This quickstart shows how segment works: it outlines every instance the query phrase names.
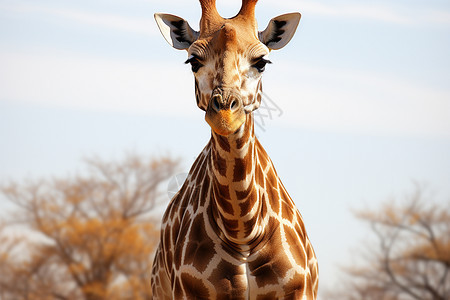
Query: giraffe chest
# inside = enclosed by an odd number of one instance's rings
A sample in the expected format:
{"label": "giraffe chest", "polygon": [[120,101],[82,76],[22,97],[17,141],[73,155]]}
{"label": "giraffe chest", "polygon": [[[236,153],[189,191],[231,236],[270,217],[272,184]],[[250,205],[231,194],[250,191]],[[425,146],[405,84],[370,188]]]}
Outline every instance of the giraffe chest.
{"label": "giraffe chest", "polygon": [[175,299],[231,299],[260,299],[264,296],[268,296],[272,299],[286,297],[305,294],[308,289],[307,259],[305,249],[300,245],[293,247],[287,244],[287,240],[293,234],[298,236],[294,229],[285,229],[282,224],[270,224],[279,228],[269,237],[261,241],[260,247],[255,251],[248,253],[243,253],[238,249],[220,238],[211,224],[203,208],[195,214],[190,214],[191,208],[187,207],[185,215],[176,226],[171,228],[172,241],[167,240],[171,246],[165,252],[170,257],[170,279]]}

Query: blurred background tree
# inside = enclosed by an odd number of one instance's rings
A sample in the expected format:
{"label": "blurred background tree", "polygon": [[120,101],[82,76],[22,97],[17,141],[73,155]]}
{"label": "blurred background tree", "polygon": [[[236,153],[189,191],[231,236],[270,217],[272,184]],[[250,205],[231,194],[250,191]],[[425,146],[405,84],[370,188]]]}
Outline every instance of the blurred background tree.
{"label": "blurred background tree", "polygon": [[340,281],[340,286],[335,289],[327,291],[326,299],[357,300],[363,299],[374,300],[407,300],[411,299],[424,300],[450,300],[450,203],[443,205],[436,204],[425,196],[421,187],[417,186],[415,192],[407,196],[404,201],[400,202],[393,200],[386,202],[377,210],[359,210],[355,212],[356,217],[369,224],[375,239],[367,244],[365,249],[354,260],[343,267],[343,276]]}
{"label": "blurred background tree", "polygon": [[14,182],[0,187],[0,192],[10,201],[16,205],[14,213],[5,217],[0,227],[0,300],[38,299],[84,299],[89,300],[112,299],[151,299],[150,276],[153,254],[158,241],[160,214],[154,215],[162,196],[161,184],[173,175],[179,166],[179,162],[168,157],[146,160],[134,154],[130,154],[122,162],[106,162],[99,159],[87,159],[88,172],[84,175],[62,179],[45,180],[18,184]]}

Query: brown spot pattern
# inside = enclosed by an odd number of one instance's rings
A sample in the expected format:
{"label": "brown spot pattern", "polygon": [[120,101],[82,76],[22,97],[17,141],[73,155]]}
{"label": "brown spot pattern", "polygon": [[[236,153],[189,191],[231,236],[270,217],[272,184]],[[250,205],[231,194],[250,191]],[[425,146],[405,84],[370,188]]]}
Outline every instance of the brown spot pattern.
{"label": "brown spot pattern", "polygon": [[[249,292],[256,295],[258,299],[299,299],[306,295],[308,299],[315,299],[317,292],[317,266],[314,253],[307,236],[302,219],[283,187],[268,156],[254,135],[253,115],[249,112],[246,116],[245,125],[233,134],[227,137],[213,133],[209,144],[192,166],[188,180],[170,204],[164,216],[163,227],[152,272],[152,291],[157,299],[212,299],[217,292],[217,299],[244,299]],[[202,20],[199,40],[195,42],[205,68],[195,76],[195,95],[198,106],[204,109],[209,105],[212,90],[219,88],[239,93],[246,105],[253,101],[261,102],[261,80],[247,77],[241,72],[249,70],[246,63],[265,53],[255,35],[255,29],[244,18],[237,21],[218,18],[209,21]],[[249,272],[257,287],[255,291],[249,291],[242,250],[249,248],[247,260]],[[254,232],[255,226],[264,226],[262,235],[252,237],[252,241],[243,242],[243,238]],[[248,91],[248,86],[255,86],[253,80],[259,80],[256,91]],[[297,273],[293,278],[286,278],[288,271]],[[265,293],[260,291],[269,285],[275,285]],[[203,6],[214,2],[201,0]],[[256,208],[256,214],[249,215],[252,208]],[[200,272],[187,272],[191,267]],[[243,3],[256,3],[256,0],[250,0]],[[287,221],[293,226],[281,224]],[[243,181],[251,177],[251,182]]]}
{"label": "brown spot pattern", "polygon": [[242,274],[243,275],[238,266],[232,264],[226,261],[221,261],[208,279],[212,282],[216,283],[215,287],[218,294],[218,299],[243,299],[243,297],[246,293],[246,282],[242,278]]}
{"label": "brown spot pattern", "polygon": [[227,168],[226,164],[226,160],[221,157],[219,153],[215,153],[214,156],[214,168],[221,176],[225,177],[226,175]]}
{"label": "brown spot pattern", "polygon": [[202,279],[198,278],[186,273],[182,273],[180,277],[182,283],[183,289],[188,297],[188,299],[208,299],[210,295],[207,288]]}
{"label": "brown spot pattern", "polygon": [[189,236],[190,244],[189,242],[186,248],[184,264],[186,265],[195,264],[196,269],[201,272],[204,272],[210,260],[214,257],[215,253],[213,249],[214,245],[213,241],[209,238],[204,228],[203,220],[202,216],[197,216],[194,220],[192,226]]}

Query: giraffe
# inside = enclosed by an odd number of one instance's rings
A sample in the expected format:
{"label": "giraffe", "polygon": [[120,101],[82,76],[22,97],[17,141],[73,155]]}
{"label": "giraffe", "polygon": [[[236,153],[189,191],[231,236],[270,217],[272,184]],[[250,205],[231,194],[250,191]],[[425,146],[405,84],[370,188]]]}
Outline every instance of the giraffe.
{"label": "giraffe", "polygon": [[163,36],[173,48],[187,50],[188,58],[186,63],[191,65],[195,80],[195,93],[197,106],[205,112],[205,118],[211,129],[211,139],[195,161],[184,184],[169,204],[163,217],[160,240],[153,264],[151,282],[154,299],[316,299],[318,286],[318,266],[315,254],[306,232],[302,218],[278,176],[272,162],[255,135],[253,113],[260,105],[262,94],[261,78],[267,64],[269,51],[283,48],[291,39],[295,32],[301,17],[300,13],[290,13],[273,18],[265,30],[258,33],[255,17],[255,7],[257,0],[243,0],[239,13],[231,19],[223,19],[216,10],[215,0],[200,0],[202,11],[199,32],[192,29],[186,20],[170,14],[155,14],[156,21]]}

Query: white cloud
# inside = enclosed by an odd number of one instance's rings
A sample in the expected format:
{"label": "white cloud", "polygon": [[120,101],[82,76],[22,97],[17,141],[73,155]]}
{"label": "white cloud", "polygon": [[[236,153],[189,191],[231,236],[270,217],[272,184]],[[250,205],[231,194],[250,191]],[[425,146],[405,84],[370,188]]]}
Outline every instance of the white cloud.
{"label": "white cloud", "polygon": [[44,18],[61,18],[65,21],[70,21],[82,24],[104,28],[124,31],[143,35],[152,36],[156,34],[157,32],[152,14],[150,12],[148,18],[132,17],[128,17],[121,15],[109,14],[84,11],[73,9],[64,9],[26,3],[22,3],[20,4],[0,4],[0,10],[15,13],[35,15]]}
{"label": "white cloud", "polygon": [[[389,134],[438,137],[450,138],[450,90],[436,90],[387,76],[383,74],[375,75],[344,70],[322,69],[311,66],[300,66],[300,71],[295,77],[281,78],[276,74],[292,74],[292,66],[279,62],[265,75],[264,82],[265,92],[278,103],[285,112],[280,121],[295,126],[319,129],[378,134]],[[90,57],[85,58],[73,55],[31,55],[12,53],[2,53],[0,57],[2,68],[0,75],[0,100],[18,101],[72,108],[93,110],[126,112],[151,115],[156,114],[171,116],[178,115],[198,117],[199,111],[195,104],[193,82],[193,78],[188,67],[181,64],[162,62],[131,63],[120,61],[111,61]]]}
{"label": "white cloud", "polygon": [[[296,78],[281,79],[274,74],[266,76],[265,85],[265,90],[284,110],[283,121],[298,126],[331,130],[378,134],[388,134],[436,137],[450,138],[450,90],[439,90],[427,87],[414,82],[407,82],[401,79],[384,74],[370,74],[347,70],[337,70],[329,68],[319,68],[312,66],[300,66],[300,71]],[[289,74],[292,70],[292,66],[285,64],[278,67],[273,73]]]}
{"label": "white cloud", "polygon": [[266,0],[265,2],[270,6],[279,8],[282,7],[287,10],[299,10],[305,15],[316,15],[330,17],[337,17],[341,19],[354,19],[369,20],[406,25],[421,25],[425,24],[450,25],[450,12],[433,9],[425,9],[412,5],[396,6],[392,4],[382,4],[364,3],[349,1],[345,3],[327,3],[308,0],[286,0],[281,2],[276,0]]}
{"label": "white cloud", "polygon": [[105,60],[100,58],[84,57],[68,54],[58,56],[53,53],[47,55],[7,53],[0,53],[0,64],[2,68],[0,75],[0,100],[7,101],[19,101],[63,107],[96,110],[104,110],[150,114],[155,113],[185,114],[195,110],[193,79],[188,67],[181,64],[156,62],[133,63],[115,60]]}
{"label": "white cloud", "polygon": [[[450,25],[450,12],[432,9],[421,9],[413,6],[403,7],[383,4],[339,3],[327,3],[308,0],[301,1],[295,0],[286,0],[281,2],[276,0],[267,0],[259,4],[262,14],[268,13],[273,8],[289,11],[301,11],[304,16],[315,15],[345,19],[365,19],[405,25],[422,25],[427,24]],[[151,36],[158,34],[151,11],[147,18],[95,12],[87,10],[82,10],[63,8],[56,8],[52,6],[38,5],[31,2],[23,1],[19,2],[9,1],[0,4],[0,10],[12,13],[29,14],[45,18],[60,18],[64,20],[92,26]],[[229,17],[239,10],[240,1],[218,2],[219,11],[223,12],[225,16]],[[167,5],[164,1],[143,1],[150,5],[157,6],[162,9]],[[198,15],[200,9],[199,5],[186,12],[187,16],[191,16],[194,10]],[[178,2],[180,7],[188,7],[184,1],[171,1],[171,6]],[[123,5],[130,5],[124,1]]]}
{"label": "white cloud", "polygon": [[421,20],[432,23],[443,24],[449,25],[450,23],[450,12],[448,11],[426,11],[424,15],[420,15],[418,18],[419,22]]}

